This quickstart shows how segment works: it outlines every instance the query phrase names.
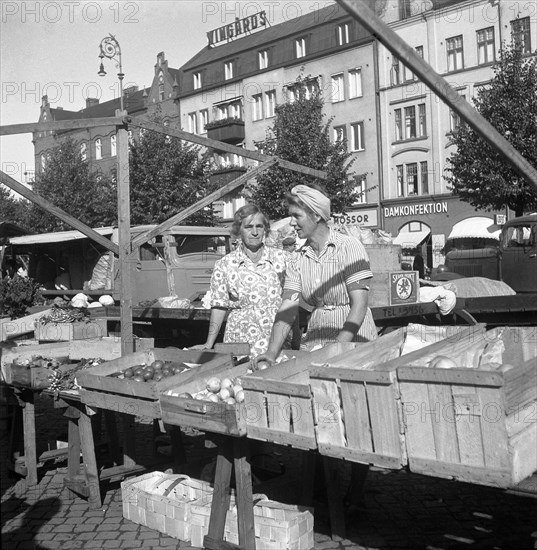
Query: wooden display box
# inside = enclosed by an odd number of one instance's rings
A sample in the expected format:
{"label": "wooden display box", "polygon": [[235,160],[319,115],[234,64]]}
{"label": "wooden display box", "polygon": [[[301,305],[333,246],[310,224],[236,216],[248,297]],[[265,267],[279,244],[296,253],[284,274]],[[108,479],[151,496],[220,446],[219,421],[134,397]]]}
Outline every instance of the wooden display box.
{"label": "wooden display box", "polygon": [[289,445],[303,449],[316,449],[313,407],[308,368],[313,361],[324,362],[360,345],[353,343],[333,343],[313,352],[283,350],[283,354],[294,358],[276,365],[268,369],[256,372],[243,378],[243,384],[248,411],[246,416],[247,432],[249,438]]}
{"label": "wooden display box", "polygon": [[[537,340],[535,327],[504,327],[489,331],[472,341],[454,342],[445,341],[408,355],[405,359],[392,362],[392,366],[396,367],[400,386],[406,445],[410,469],[417,473],[500,487],[511,487],[537,470],[537,424],[535,417],[537,402]],[[452,358],[462,368],[444,369],[426,367],[430,360],[440,354]],[[498,354],[503,367],[498,367]]]}
{"label": "wooden display box", "polygon": [[37,322],[35,328],[35,338],[40,341],[64,341],[101,338],[107,336],[107,320],[104,318],[94,318],[87,322],[79,321],[67,323],[50,323],[42,324]]}
{"label": "wooden display box", "polygon": [[[81,388],[80,393],[82,402],[91,407],[106,409],[133,415],[154,418],[161,418],[160,395],[169,388],[182,387],[203,376],[212,376],[213,372],[221,368],[231,367],[233,363],[232,356],[205,350],[181,350],[174,348],[153,348],[148,350],[132,353],[93,368],[90,372],[83,372],[76,378]],[[157,381],[139,382],[127,378],[121,379],[111,375],[117,374],[132,366],[143,364],[149,365],[156,360],[161,360],[166,362],[185,363],[200,365],[178,374]]]}
{"label": "wooden display box", "polygon": [[[1,357],[2,379],[7,384],[20,383],[29,377],[31,387],[38,390],[37,383],[40,377],[37,372],[33,373],[25,373],[15,364],[34,357],[42,357],[46,359],[55,359],[68,358],[72,361],[78,361],[82,359],[115,359],[121,356],[121,338],[100,338],[96,340],[72,340],[68,342],[59,342],[26,346],[18,346],[8,349],[3,349]],[[136,338],[134,342],[136,349],[140,350],[154,347],[154,338]],[[46,371],[47,377],[50,373],[49,369],[23,369],[28,371],[41,370]],[[36,382],[31,382],[32,378]],[[17,374],[13,375],[16,370]]]}
{"label": "wooden display box", "polygon": [[[249,405],[247,400],[240,404],[228,404],[224,402],[214,402],[193,398],[170,395],[166,392],[160,395],[160,404],[163,421],[167,424],[194,428],[204,431],[225,434],[238,437],[246,435],[246,424],[245,419],[248,414]],[[205,389],[207,381],[210,377],[227,378],[232,379],[247,373],[250,363],[233,364],[232,362],[222,362],[218,364],[214,364],[210,369],[200,369],[187,381],[168,386],[167,390],[177,393],[189,393],[193,395]]]}
{"label": "wooden display box", "polygon": [[[401,328],[374,341],[361,344],[357,348],[323,364],[314,361],[310,368],[310,384],[315,405],[317,446],[320,453],[324,455],[387,468],[399,469],[407,463],[403,422],[396,368],[391,361],[398,357],[401,365],[405,363],[404,348],[410,336],[408,328]],[[482,326],[474,327],[448,327],[457,340],[471,340],[485,331]],[[431,346],[430,337],[443,337],[448,331],[447,326],[445,330],[424,331],[422,344],[427,348]],[[434,328],[417,325],[423,329]]]}

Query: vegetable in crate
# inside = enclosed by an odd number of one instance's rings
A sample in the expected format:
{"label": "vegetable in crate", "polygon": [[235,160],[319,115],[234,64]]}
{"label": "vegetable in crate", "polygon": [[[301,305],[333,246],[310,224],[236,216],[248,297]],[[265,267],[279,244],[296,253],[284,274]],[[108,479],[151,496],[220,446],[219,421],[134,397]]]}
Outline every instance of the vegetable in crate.
{"label": "vegetable in crate", "polygon": [[165,362],[161,360],[155,360],[149,365],[144,364],[136,365],[127,368],[123,371],[112,375],[121,379],[130,379],[137,382],[157,382],[163,379],[183,372],[189,368],[185,363]]}

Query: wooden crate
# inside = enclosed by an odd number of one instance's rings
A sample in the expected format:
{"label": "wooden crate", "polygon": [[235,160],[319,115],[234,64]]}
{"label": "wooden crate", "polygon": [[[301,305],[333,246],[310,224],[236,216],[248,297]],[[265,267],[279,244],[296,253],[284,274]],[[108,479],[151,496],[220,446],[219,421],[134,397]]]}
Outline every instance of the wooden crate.
{"label": "wooden crate", "polygon": [[[311,509],[305,507],[282,503],[270,500],[264,495],[254,495],[254,527],[256,548],[263,550],[308,550],[314,548],[314,533],[313,529],[314,519]],[[192,503],[190,507],[191,535],[191,543],[193,547],[204,548],[204,537],[208,534],[212,497],[207,499]],[[229,548],[239,544],[237,509],[233,495],[230,501],[230,507],[227,512],[224,530],[222,548]]]}
{"label": "wooden crate", "polygon": [[[403,362],[405,358],[401,357],[408,330],[403,328],[381,337],[374,341],[362,344],[354,350],[341,355],[325,364],[313,363],[310,368],[310,386],[313,393],[317,444],[318,451],[324,455],[398,470],[407,463],[403,434],[403,423],[396,368],[391,361],[396,358]],[[457,340],[470,340],[484,331],[483,327],[449,327]],[[444,331],[433,331],[440,338]],[[424,343],[427,350],[430,342],[426,339]]]}
{"label": "wooden crate", "polygon": [[[105,337],[100,339],[92,340],[74,340],[66,342],[47,343],[41,344],[15,346],[8,349],[2,349],[0,358],[3,382],[11,385],[13,381],[11,365],[34,357],[40,357],[54,359],[65,357],[74,360],[98,358],[107,360],[111,360],[121,356],[121,339]],[[136,338],[134,342],[137,350],[147,349],[154,346],[154,338]]]}
{"label": "wooden crate", "polygon": [[[510,487],[537,471],[537,425],[535,413],[537,409],[537,327],[504,327],[489,331],[472,342],[456,343],[442,342],[408,355],[405,361],[398,360],[391,363],[397,368],[405,427],[405,438],[410,470],[418,473],[501,487]],[[450,356],[461,368],[449,369],[428,368],[427,363],[438,354]],[[498,368],[498,351],[504,366]]]}
{"label": "wooden crate", "polygon": [[47,309],[36,313],[33,313],[17,319],[13,319],[8,318],[0,319],[0,342],[28,333],[35,331],[35,324],[41,317],[50,313],[52,309]]}
{"label": "wooden crate", "polygon": [[268,369],[256,372],[243,378],[243,385],[245,392],[247,434],[249,438],[289,445],[303,449],[316,449],[316,443],[312,397],[309,382],[309,373],[308,368],[313,361],[321,362],[326,361],[360,345],[355,343],[333,343],[313,352],[284,350],[283,354],[293,358],[278,364]]}
{"label": "wooden crate", "polygon": [[183,393],[195,394],[205,389],[208,378],[215,376],[221,379],[226,378],[232,379],[247,373],[249,366],[249,362],[238,364],[228,362],[217,365],[211,369],[199,370],[187,381],[169,387],[160,397],[160,404],[163,421],[168,424],[182,426],[188,426],[199,430],[236,436],[246,436],[246,424],[245,419],[249,406],[246,400],[240,404],[228,404],[224,402],[214,402],[186,397],[179,397],[178,394]]}
{"label": "wooden crate", "polygon": [[37,322],[35,328],[35,338],[39,341],[63,341],[101,338],[107,336],[107,320],[104,318],[92,318],[89,322],[78,321],[67,323],[50,323],[42,324]]}
{"label": "wooden crate", "polygon": [[[211,376],[213,372],[221,368],[233,366],[232,356],[205,350],[181,350],[174,348],[152,348],[146,350],[129,354],[92,368],[90,372],[83,372],[77,377],[77,381],[82,388],[80,392],[82,402],[92,407],[110,410],[138,416],[143,416],[151,418],[161,418],[161,410],[159,399],[162,393],[168,389],[185,385],[204,376]],[[110,375],[119,373],[129,367],[140,364],[151,364],[155,359],[177,363],[186,363],[199,365],[179,374],[165,378],[159,381],[143,382],[137,382],[131,379],[121,379]]]}

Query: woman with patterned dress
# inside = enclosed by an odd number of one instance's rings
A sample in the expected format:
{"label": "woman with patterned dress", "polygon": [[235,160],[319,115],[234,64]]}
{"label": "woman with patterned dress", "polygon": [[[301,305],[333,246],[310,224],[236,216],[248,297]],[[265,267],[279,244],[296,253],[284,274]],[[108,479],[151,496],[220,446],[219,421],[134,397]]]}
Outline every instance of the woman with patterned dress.
{"label": "woman with patterned dress", "polygon": [[256,364],[272,364],[280,352],[285,338],[297,314],[300,297],[313,308],[306,333],[302,340],[301,349],[308,350],[333,342],[363,342],[376,339],[377,332],[368,303],[369,281],[372,277],[367,252],[358,240],[341,234],[330,228],[327,223],[330,218],[330,199],[318,189],[299,184],[293,188],[287,198],[291,223],[300,239],[306,239],[305,243],[295,254],[295,261],[289,265],[285,281],[282,304],[272,331],[267,352],[256,357]]}
{"label": "woman with patterned dress", "polygon": [[266,351],[275,316],[281,304],[282,289],[286,271],[287,257],[283,250],[264,245],[265,236],[270,229],[267,217],[254,204],[247,204],[235,213],[231,234],[240,238],[235,250],[228,254],[216,263],[212,274],[210,290],[211,304],[211,315],[209,331],[205,344],[194,346],[194,349],[209,349],[213,347],[222,325],[228,312],[224,336],[224,343],[249,342],[252,357]]}

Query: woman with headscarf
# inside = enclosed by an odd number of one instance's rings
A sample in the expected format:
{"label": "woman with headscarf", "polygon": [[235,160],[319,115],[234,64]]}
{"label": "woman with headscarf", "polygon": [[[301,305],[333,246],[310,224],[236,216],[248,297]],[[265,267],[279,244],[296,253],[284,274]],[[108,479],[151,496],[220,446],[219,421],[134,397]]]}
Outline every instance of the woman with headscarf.
{"label": "woman with headscarf", "polygon": [[304,185],[297,185],[286,195],[291,223],[300,239],[306,239],[305,243],[295,254],[295,261],[290,264],[286,275],[281,305],[271,335],[267,351],[257,357],[255,362],[259,367],[263,363],[272,364],[278,356],[290,328],[297,315],[300,297],[313,308],[306,333],[302,340],[301,349],[307,350],[333,342],[370,341],[378,336],[368,302],[369,281],[372,277],[368,256],[362,244],[354,238],[340,234],[328,226],[330,215],[330,200],[320,189]]}
{"label": "woman with headscarf", "polygon": [[231,233],[239,240],[236,248],[216,263],[212,274],[210,290],[211,304],[211,315],[208,335],[205,344],[195,346],[191,349],[212,349],[228,312],[224,336],[224,343],[250,343],[251,356],[255,356],[266,351],[274,319],[281,303],[283,281],[285,276],[288,257],[283,250],[265,245],[265,237],[270,229],[269,221],[265,214],[254,204],[248,204],[235,212]]}

